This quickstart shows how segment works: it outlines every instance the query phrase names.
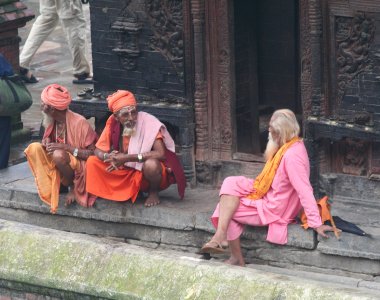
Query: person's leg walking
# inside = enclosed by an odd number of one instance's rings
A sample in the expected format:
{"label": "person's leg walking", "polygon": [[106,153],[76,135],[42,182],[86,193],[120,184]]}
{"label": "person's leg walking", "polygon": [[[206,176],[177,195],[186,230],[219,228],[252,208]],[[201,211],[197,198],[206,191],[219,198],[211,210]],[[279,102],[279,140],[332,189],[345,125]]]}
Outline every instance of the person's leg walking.
{"label": "person's leg walking", "polygon": [[54,29],[58,23],[58,16],[56,11],[55,2],[54,0],[40,0],[40,14],[34,23],[26,41],[21,52],[20,57],[20,66],[25,68],[29,68],[32,59],[35,54],[41,45]]}
{"label": "person's leg walking", "polygon": [[73,75],[90,74],[90,66],[88,61],[86,57],[86,21],[84,17],[83,12],[82,5],[80,0],[72,0],[68,5],[65,1],[59,0],[57,5],[58,13],[60,17],[62,24],[64,30],[67,38],[68,43],[73,60]]}

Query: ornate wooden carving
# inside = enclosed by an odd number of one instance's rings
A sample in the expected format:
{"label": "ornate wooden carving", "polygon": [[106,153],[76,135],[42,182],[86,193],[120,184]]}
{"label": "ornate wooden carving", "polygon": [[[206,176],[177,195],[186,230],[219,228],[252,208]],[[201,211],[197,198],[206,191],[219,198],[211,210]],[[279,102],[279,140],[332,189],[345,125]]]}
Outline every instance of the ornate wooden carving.
{"label": "ornate wooden carving", "polygon": [[209,147],[208,121],[207,118],[208,113],[207,104],[207,84],[205,78],[205,51],[204,38],[205,34],[204,30],[205,14],[205,5],[204,0],[191,0],[191,10],[193,21],[194,45],[194,59],[195,85],[194,100],[195,118],[196,124],[195,128],[196,134],[196,160],[202,161],[208,159],[209,155],[208,151]]}
{"label": "ornate wooden carving", "polygon": [[336,17],[335,21],[336,35],[336,40],[337,84],[336,90],[337,89],[335,106],[337,107],[341,104],[345,91],[346,86],[360,73],[366,70],[369,71],[371,67],[369,63],[369,51],[370,45],[373,40],[375,30],[374,21],[363,13],[359,13],[354,16],[354,18],[340,17]]}
{"label": "ornate wooden carving", "polygon": [[340,151],[342,159],[342,172],[348,174],[354,175],[363,176],[367,175],[368,171],[369,142],[364,141],[359,139],[345,139],[343,145],[344,145]]}
{"label": "ornate wooden carving", "polygon": [[139,34],[142,26],[138,20],[137,15],[131,10],[128,7],[131,1],[132,0],[126,1],[126,5],[121,14],[111,26],[111,30],[117,35],[117,42],[116,46],[112,51],[119,55],[121,64],[124,68],[128,70],[132,70],[136,69],[136,58],[140,55],[139,42]]}
{"label": "ornate wooden carving", "polygon": [[183,83],[184,79],[184,56],[183,33],[183,5],[182,1],[174,0],[147,0],[146,7],[148,18],[153,32],[153,36],[149,42],[149,47],[159,52],[166,57],[173,66],[176,71],[178,76]]}
{"label": "ornate wooden carving", "polygon": [[300,77],[301,93],[303,113],[306,118],[310,114],[311,110],[311,101],[310,101],[312,93],[311,86],[311,63],[312,59],[311,55],[310,38],[310,30],[308,8],[308,0],[301,0],[299,8],[300,12],[300,42],[301,64],[301,72]]}

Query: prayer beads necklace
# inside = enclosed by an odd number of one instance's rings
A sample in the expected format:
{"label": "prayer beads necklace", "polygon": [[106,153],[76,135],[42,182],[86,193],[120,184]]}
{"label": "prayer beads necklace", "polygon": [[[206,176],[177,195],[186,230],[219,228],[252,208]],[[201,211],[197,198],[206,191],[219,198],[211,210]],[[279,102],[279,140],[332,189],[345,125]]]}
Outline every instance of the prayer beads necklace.
{"label": "prayer beads necklace", "polygon": [[65,144],[66,142],[66,127],[64,123],[63,122],[62,130],[61,128],[59,135],[58,132],[58,123],[56,123],[55,129],[55,133],[56,141],[57,143],[61,143]]}

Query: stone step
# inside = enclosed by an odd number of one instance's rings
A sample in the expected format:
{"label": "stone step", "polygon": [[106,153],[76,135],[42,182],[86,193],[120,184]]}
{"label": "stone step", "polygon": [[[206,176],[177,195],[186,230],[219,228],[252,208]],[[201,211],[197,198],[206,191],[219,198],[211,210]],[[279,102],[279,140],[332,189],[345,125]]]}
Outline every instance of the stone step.
{"label": "stone step", "polygon": [[332,198],[339,198],[347,203],[354,204],[362,205],[371,207],[380,208],[380,181],[372,180],[367,177],[361,176],[356,176],[344,174],[330,173],[325,173],[320,176],[321,185],[325,190],[324,192]]}
{"label": "stone step", "polygon": [[[50,214],[49,208],[39,199],[33,178],[26,162],[0,171],[0,218],[66,231],[112,237],[148,247],[160,249],[172,249],[196,253],[205,242],[209,240],[214,230],[209,219],[218,201],[218,189],[187,189],[184,201],[178,199],[175,185],[160,193],[161,204],[155,207],[145,208],[142,200],[137,200],[135,204],[115,202],[98,198],[93,208],[85,208],[74,205],[67,208],[63,206],[64,200],[62,195],[58,212],[54,215]],[[332,235],[330,239],[318,241],[313,230],[304,230],[297,224],[289,225],[288,243],[285,247],[265,242],[267,227],[248,227],[243,234],[242,243],[243,251],[248,263],[258,262],[275,266],[291,268],[297,267],[327,269],[344,274],[361,274],[368,277],[380,276],[380,235],[377,227],[372,227],[379,214],[377,209],[356,211],[339,201],[334,202],[333,213],[349,221],[355,222],[374,236],[370,241],[367,237],[357,237],[344,232],[339,242]]]}

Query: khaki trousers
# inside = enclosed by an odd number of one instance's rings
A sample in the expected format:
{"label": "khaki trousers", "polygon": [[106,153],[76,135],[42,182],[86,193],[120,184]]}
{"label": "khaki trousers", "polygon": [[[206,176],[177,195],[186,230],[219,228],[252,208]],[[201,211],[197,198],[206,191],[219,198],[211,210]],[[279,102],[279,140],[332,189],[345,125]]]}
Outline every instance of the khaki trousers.
{"label": "khaki trousers", "polygon": [[40,14],[34,23],[20,55],[20,66],[28,68],[34,55],[44,41],[55,28],[60,20],[65,33],[73,60],[73,74],[90,73],[90,67],[87,59],[85,55],[86,51],[86,22],[83,13],[81,0],[40,0]]}

